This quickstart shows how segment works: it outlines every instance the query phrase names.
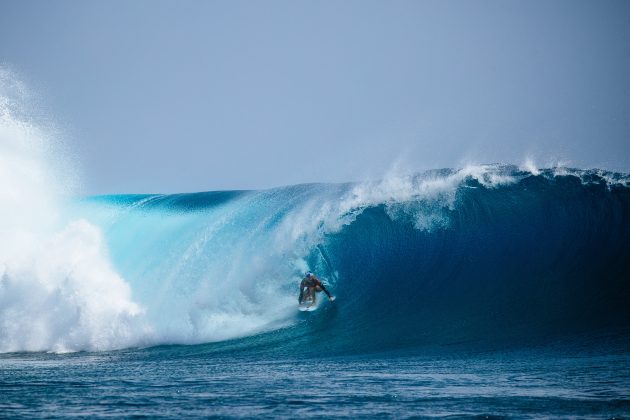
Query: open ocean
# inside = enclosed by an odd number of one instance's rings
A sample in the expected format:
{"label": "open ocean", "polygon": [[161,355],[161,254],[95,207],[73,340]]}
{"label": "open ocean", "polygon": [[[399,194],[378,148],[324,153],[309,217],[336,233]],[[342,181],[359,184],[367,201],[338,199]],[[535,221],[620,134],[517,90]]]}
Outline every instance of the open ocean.
{"label": "open ocean", "polygon": [[42,353],[5,355],[0,358],[0,411],[4,417],[14,418],[120,416],[179,417],[381,417],[516,418],[627,418],[630,412],[630,377],[628,353],[608,350],[604,354],[570,347],[454,354],[448,348],[441,354],[424,355],[419,351],[394,354],[307,357],[301,358],[286,356],[273,358],[269,355],[214,353],[212,345],[196,345],[189,348],[174,346],[110,352],[55,355]]}

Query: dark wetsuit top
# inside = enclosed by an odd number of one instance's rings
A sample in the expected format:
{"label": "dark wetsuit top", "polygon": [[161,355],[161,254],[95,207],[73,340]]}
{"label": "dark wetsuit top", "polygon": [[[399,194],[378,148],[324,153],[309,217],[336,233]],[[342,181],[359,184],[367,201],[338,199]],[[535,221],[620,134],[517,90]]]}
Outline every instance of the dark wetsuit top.
{"label": "dark wetsuit top", "polygon": [[321,281],[314,276],[310,276],[303,279],[301,284],[301,288],[307,287],[311,287],[322,286]]}

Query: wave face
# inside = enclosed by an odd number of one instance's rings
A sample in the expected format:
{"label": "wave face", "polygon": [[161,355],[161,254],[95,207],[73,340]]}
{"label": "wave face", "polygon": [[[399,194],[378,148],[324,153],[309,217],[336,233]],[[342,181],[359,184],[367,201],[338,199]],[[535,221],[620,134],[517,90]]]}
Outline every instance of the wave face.
{"label": "wave face", "polygon": [[[411,176],[391,176],[376,183],[299,185],[263,191],[243,191],[164,195],[126,195],[91,197],[74,204],[68,213],[71,219],[81,216],[104,231],[114,267],[130,286],[134,302],[143,309],[141,334],[135,344],[200,343],[255,336],[238,345],[277,348],[292,352],[307,349],[346,352],[361,352],[458,343],[522,343],[593,331],[626,331],[630,324],[630,183],[625,175],[606,172],[561,169],[523,170],[513,166],[488,165],[455,170],[432,171]],[[299,279],[306,270],[314,271],[327,282],[338,299],[332,304],[324,302],[316,312],[299,313],[296,308]]]}
{"label": "wave face", "polygon": [[[551,170],[535,176],[508,169],[507,174],[513,182],[489,189],[473,178],[465,178],[457,187],[452,205],[430,211],[440,213],[438,228],[423,229],[427,203],[421,200],[398,204],[385,204],[367,209],[356,221],[328,239],[325,245],[332,265],[339,268],[339,278],[351,280],[338,282],[338,293],[349,297],[347,305],[340,307],[341,330],[361,332],[348,346],[376,349],[425,344],[485,343],[520,344],[550,339],[571,333],[613,329],[630,325],[630,195],[627,186],[612,186],[600,176],[587,172],[557,177]],[[416,219],[418,212],[422,215],[420,224]]]}

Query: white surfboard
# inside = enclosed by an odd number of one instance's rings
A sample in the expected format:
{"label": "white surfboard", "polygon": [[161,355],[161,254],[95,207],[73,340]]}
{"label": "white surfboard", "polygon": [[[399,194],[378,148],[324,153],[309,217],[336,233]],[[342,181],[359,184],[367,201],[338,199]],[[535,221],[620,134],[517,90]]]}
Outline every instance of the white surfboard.
{"label": "white surfboard", "polygon": [[[305,300],[299,304],[298,309],[301,311],[315,311],[318,307],[319,306],[318,302],[313,302],[313,300],[311,299],[307,299]],[[330,301],[334,301],[336,298],[335,296],[331,296]]]}

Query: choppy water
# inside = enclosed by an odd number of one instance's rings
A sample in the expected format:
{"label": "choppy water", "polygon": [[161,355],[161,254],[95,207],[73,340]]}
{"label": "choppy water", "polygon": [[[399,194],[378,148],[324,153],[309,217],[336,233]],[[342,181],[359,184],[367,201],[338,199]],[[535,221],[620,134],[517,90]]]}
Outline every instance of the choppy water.
{"label": "choppy water", "polygon": [[189,348],[171,347],[101,353],[51,354],[7,354],[0,356],[0,412],[3,417],[69,417],[108,416],[195,417],[215,416],[226,417],[396,417],[429,416],[463,417],[476,416],[530,418],[622,418],[630,415],[630,357],[627,353],[605,354],[581,351],[571,352],[568,348],[550,350],[532,349],[515,351],[425,356],[417,353],[335,357],[279,358],[260,357],[254,354],[229,355],[213,353],[212,346],[202,345]]}

